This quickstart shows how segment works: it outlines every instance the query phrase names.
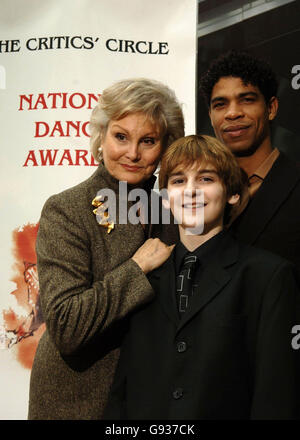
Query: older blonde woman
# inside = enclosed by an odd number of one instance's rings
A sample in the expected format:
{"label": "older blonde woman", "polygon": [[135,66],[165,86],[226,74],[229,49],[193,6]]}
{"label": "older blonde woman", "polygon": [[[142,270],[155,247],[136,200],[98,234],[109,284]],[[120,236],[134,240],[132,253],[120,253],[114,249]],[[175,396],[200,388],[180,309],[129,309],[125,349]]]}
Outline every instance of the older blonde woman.
{"label": "older blonde woman", "polygon": [[[127,182],[127,190],[134,188],[143,188],[148,191],[153,184],[153,176],[163,151],[176,139],[184,135],[184,122],[181,108],[173,92],[160,82],[144,79],[132,79],[118,82],[104,91],[91,117],[91,150],[100,163],[96,171],[90,178],[78,185],[52,197],[46,202],[41,215],[39,231],[36,245],[42,310],[47,329],[41,339],[37,350],[31,375],[29,411],[29,419],[100,419],[107,399],[119,353],[118,349],[126,321],[125,317],[154,296],[146,276],[147,272],[159,266],[168,258],[171,248],[157,238],[147,240],[154,231],[146,225],[113,222],[103,213],[96,216],[102,189],[111,189],[119,202],[119,182]],[[172,244],[171,232],[156,229],[155,235],[162,237],[167,244]]]}

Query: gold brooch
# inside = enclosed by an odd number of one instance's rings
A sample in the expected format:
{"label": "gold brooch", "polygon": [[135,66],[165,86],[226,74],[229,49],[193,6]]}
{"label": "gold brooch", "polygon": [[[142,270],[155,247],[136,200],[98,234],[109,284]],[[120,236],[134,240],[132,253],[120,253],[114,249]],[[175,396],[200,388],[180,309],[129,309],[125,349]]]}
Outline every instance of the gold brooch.
{"label": "gold brooch", "polygon": [[93,199],[92,204],[95,208],[93,212],[96,216],[97,221],[99,225],[104,227],[107,228],[107,233],[110,233],[113,228],[114,230],[114,223],[110,218],[109,214],[107,211],[107,207],[104,202],[102,197],[104,196],[100,195],[98,196],[97,196]]}

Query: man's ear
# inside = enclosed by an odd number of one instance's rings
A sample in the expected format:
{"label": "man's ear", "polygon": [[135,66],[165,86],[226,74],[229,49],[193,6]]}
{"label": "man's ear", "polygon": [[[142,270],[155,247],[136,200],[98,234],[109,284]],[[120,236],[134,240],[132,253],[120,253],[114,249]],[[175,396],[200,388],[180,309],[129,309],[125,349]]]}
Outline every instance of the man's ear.
{"label": "man's ear", "polygon": [[234,205],[238,203],[240,199],[240,195],[238,194],[234,194],[236,195],[233,195],[229,198],[227,202],[231,205]]}
{"label": "man's ear", "polygon": [[278,111],[278,107],[279,103],[278,102],[278,98],[274,96],[270,99],[268,106],[269,117],[269,121],[272,121],[276,116]]}

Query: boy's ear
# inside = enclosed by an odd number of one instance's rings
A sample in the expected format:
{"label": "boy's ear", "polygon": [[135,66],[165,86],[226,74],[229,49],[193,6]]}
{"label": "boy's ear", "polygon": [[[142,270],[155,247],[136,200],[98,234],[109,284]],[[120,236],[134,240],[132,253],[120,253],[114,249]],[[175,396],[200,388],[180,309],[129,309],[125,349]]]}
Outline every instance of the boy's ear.
{"label": "boy's ear", "polygon": [[162,206],[167,210],[171,209],[170,208],[170,205],[169,196],[167,188],[162,188],[160,191],[160,195],[162,199]]}
{"label": "boy's ear", "polygon": [[227,201],[230,205],[234,205],[239,202],[240,198],[240,195],[238,194],[234,194],[236,195],[232,195]]}
{"label": "boy's ear", "polygon": [[165,209],[168,210],[170,209],[170,205],[169,198],[167,198],[163,197],[162,200],[162,204]]}

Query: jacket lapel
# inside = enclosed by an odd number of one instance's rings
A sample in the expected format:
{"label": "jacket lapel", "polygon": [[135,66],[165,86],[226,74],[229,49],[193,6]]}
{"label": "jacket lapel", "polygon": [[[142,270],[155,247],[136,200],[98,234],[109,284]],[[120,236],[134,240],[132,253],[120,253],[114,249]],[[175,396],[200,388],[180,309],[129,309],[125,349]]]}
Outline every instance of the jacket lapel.
{"label": "jacket lapel", "polygon": [[151,273],[148,278],[156,294],[157,301],[159,305],[170,320],[177,326],[179,322],[179,316],[177,308],[176,298],[175,294],[176,284],[176,278],[175,267],[173,258],[174,250],[171,255],[167,261],[159,268]]}
{"label": "jacket lapel", "polygon": [[233,265],[237,260],[238,252],[238,243],[227,233],[222,242],[222,245],[216,256],[215,260],[210,262],[207,266],[204,264],[203,272],[201,276],[201,284],[197,289],[196,287],[191,301],[190,306],[181,319],[177,331],[178,331],[208,304],[213,300],[215,296],[221,293],[226,284],[230,281],[231,277],[230,273],[227,269],[228,267]]}
{"label": "jacket lapel", "polygon": [[281,153],[255,196],[248,206],[238,219],[233,223],[232,227],[236,234],[236,237],[253,245],[263,231],[268,223],[274,216],[276,212],[287,198],[292,190],[299,180],[299,174],[296,168],[292,167],[289,160],[285,155]]}

